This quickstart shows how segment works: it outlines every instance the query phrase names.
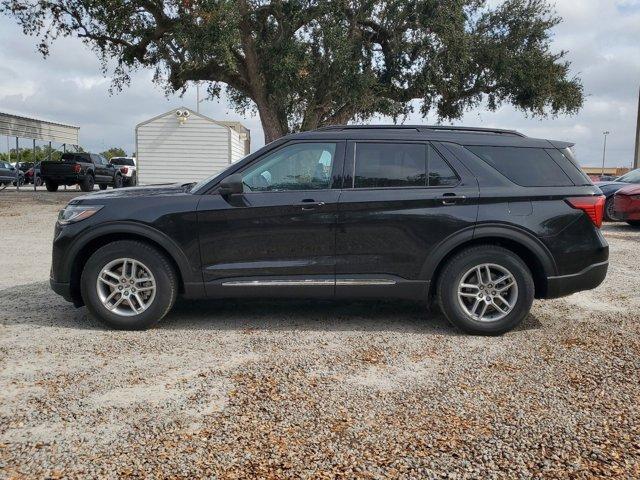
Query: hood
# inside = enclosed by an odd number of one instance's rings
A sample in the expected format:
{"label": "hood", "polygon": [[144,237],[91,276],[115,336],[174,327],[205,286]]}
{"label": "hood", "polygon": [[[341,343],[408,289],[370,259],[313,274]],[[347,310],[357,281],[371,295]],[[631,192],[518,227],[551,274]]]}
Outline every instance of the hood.
{"label": "hood", "polygon": [[593,183],[595,184],[595,185],[600,187],[607,186],[624,186],[629,184],[627,182],[609,181],[597,181]]}
{"label": "hood", "polygon": [[620,189],[616,192],[616,195],[640,195],[640,184],[632,184],[624,187]]}
{"label": "hood", "polygon": [[163,184],[138,187],[131,187],[116,189],[110,189],[102,191],[98,191],[74,198],[68,203],[74,203],[99,201],[105,199],[112,199],[135,198],[160,196],[181,195],[186,193],[191,184],[177,183],[175,184]]}
{"label": "hood", "polygon": [[595,182],[595,185],[599,187],[603,193],[607,196],[611,195],[620,189],[630,184],[623,182],[616,182],[612,181],[608,182],[604,181],[605,182]]}

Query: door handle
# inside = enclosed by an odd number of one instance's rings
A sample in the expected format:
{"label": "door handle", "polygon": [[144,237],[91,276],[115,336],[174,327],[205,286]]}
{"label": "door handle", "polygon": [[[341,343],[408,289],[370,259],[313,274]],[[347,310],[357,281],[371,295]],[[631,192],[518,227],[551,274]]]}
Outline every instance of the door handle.
{"label": "door handle", "polygon": [[442,195],[435,198],[438,200],[440,200],[443,205],[453,205],[462,202],[466,200],[466,196],[462,195],[457,195],[454,193],[446,193]]}
{"label": "door handle", "polygon": [[311,199],[305,199],[301,201],[302,209],[302,211],[308,211],[316,209],[317,207],[321,207],[325,205],[325,202],[319,201],[321,202],[316,202],[315,200]]}

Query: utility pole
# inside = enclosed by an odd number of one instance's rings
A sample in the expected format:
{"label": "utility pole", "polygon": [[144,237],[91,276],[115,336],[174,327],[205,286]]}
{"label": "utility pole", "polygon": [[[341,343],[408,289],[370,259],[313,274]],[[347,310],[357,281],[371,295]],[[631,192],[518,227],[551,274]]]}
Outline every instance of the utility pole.
{"label": "utility pole", "polygon": [[604,175],[605,162],[606,156],[606,152],[607,136],[611,133],[608,131],[604,131],[603,133],[604,137],[604,141],[603,154],[602,166],[601,175]]}
{"label": "utility pole", "polygon": [[638,111],[637,113],[636,130],[635,149],[633,165],[633,169],[637,169],[640,168],[640,90],[639,88]]}
{"label": "utility pole", "polygon": [[197,97],[196,112],[199,113],[200,113],[200,103],[201,103],[205,100],[200,98],[200,82],[196,82],[196,89]]}

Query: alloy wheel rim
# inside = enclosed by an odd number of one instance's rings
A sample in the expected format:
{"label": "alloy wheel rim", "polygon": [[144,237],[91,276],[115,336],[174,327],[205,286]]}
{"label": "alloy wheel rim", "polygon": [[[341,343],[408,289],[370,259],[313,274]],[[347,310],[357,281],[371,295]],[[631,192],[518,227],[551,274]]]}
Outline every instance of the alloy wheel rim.
{"label": "alloy wheel rim", "polygon": [[145,312],[153,302],[156,295],[156,281],[150,269],[140,261],[130,258],[121,258],[108,262],[101,270],[96,281],[96,291],[101,302],[107,310],[121,316],[134,316]]}
{"label": "alloy wheel rim", "polygon": [[491,263],[485,263],[471,268],[462,276],[457,289],[458,300],[463,311],[473,319],[482,322],[495,322],[503,319],[513,310],[518,298],[518,287],[514,275],[503,266]]}

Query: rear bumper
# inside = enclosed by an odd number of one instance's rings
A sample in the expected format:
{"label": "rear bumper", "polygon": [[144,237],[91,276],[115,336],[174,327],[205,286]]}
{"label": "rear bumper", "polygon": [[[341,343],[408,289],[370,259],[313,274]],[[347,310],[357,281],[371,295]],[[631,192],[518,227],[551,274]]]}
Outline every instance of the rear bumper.
{"label": "rear bumper", "polygon": [[607,273],[609,262],[606,261],[593,264],[574,274],[548,277],[547,280],[547,294],[544,298],[556,298],[572,294],[579,291],[588,290],[595,288],[601,284],[605,278]]}

